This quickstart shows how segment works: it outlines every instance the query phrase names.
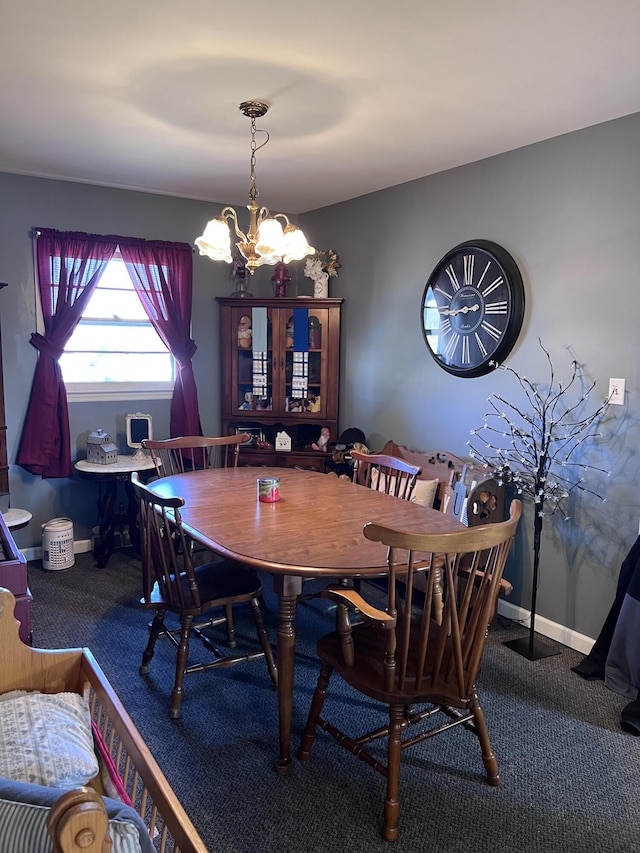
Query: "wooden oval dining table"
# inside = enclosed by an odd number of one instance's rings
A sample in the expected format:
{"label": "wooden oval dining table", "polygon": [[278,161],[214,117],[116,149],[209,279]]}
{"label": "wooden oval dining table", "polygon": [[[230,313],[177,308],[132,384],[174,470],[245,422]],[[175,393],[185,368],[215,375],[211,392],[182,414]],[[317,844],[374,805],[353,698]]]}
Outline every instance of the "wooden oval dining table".
{"label": "wooden oval dining table", "polygon": [[[304,578],[364,578],[384,575],[387,571],[386,546],[365,539],[362,531],[366,523],[375,522],[410,532],[452,532],[465,528],[453,516],[378,492],[337,477],[301,469],[239,467],[189,472],[162,478],[149,485],[159,496],[184,498],[185,505],[181,512],[185,529],[198,542],[220,555],[243,563],[273,576],[278,605],[277,661],[278,673],[279,755],[275,762],[277,773],[287,773],[291,764],[290,752],[295,650],[295,613]],[[257,479],[279,477],[280,500],[273,503],[259,502],[257,496]]]}

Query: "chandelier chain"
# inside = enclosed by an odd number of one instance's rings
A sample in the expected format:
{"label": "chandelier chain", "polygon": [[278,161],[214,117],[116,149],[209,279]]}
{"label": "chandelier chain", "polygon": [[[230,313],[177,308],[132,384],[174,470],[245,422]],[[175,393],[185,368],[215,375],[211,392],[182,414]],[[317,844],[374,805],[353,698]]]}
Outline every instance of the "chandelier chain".
{"label": "chandelier chain", "polygon": [[[256,152],[268,143],[270,138],[269,133],[265,130],[256,128],[256,117],[251,114],[251,142],[250,147],[251,151],[250,164],[250,200],[255,202],[259,196],[259,192],[257,188],[255,168],[256,162]],[[264,133],[266,138],[262,144],[258,145],[256,142],[256,132]]]}
{"label": "chandelier chain", "polygon": [[250,170],[250,179],[251,183],[250,190],[250,197],[251,201],[255,201],[259,194],[257,189],[255,169],[256,159],[256,152],[257,148],[256,141],[256,124],[255,117],[251,116],[251,147]]}

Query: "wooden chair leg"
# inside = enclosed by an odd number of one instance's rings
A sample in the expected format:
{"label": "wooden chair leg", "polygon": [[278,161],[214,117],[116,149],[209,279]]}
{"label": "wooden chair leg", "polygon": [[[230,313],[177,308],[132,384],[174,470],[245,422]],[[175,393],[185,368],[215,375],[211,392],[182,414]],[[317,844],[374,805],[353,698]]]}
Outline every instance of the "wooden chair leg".
{"label": "wooden chair leg", "polygon": [[268,671],[274,685],[277,689],[277,670],[273,656],[273,652],[264,623],[261,606],[258,598],[252,598],[250,604],[256,625],[258,639],[264,652],[266,662]]}
{"label": "wooden chair leg", "polygon": [[231,604],[226,604],[224,607],[226,619],[226,626],[228,642],[228,646],[233,649],[236,648],[237,642],[235,638],[235,630],[233,618],[233,608]]}
{"label": "wooden chair leg", "polygon": [[145,675],[149,673],[149,665],[154,655],[155,645],[158,638],[164,631],[164,621],[165,611],[156,611],[149,630],[149,637],[147,645],[143,655],[142,662],[139,670],[140,674]]}
{"label": "wooden chair leg", "polygon": [[189,640],[193,622],[193,617],[189,616],[184,616],[181,620],[181,626],[180,639],[177,652],[175,681],[171,696],[170,717],[176,720],[180,715],[180,708],[184,693],[184,678],[187,665],[189,649]]}
{"label": "wooden chair leg", "polygon": [[310,752],[315,738],[315,734],[318,717],[320,716],[326,697],[327,690],[333,669],[327,664],[323,663],[321,667],[320,673],[313,697],[307,721],[298,752],[298,759],[302,761],[308,760],[310,756]]}
{"label": "wooden chair leg", "polygon": [[382,834],[386,841],[395,841],[398,837],[399,811],[399,785],[402,748],[400,742],[405,719],[404,706],[400,705],[391,705],[389,711],[390,723],[387,750],[387,790],[384,811],[384,822]]}
{"label": "wooden chair leg", "polygon": [[492,786],[499,786],[502,782],[499,772],[497,760],[491,746],[488,730],[485,717],[477,695],[475,694],[471,704],[471,708],[474,718],[474,730],[480,743],[482,752],[482,759],[486,772],[487,783]]}

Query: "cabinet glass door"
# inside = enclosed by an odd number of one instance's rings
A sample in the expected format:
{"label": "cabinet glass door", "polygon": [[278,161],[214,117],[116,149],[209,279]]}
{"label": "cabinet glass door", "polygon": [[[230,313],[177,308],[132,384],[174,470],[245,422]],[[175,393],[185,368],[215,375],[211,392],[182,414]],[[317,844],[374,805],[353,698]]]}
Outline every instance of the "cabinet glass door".
{"label": "cabinet glass door", "polygon": [[325,417],[326,407],[323,392],[326,382],[327,357],[326,352],[326,342],[328,326],[328,310],[323,308],[308,308],[302,307],[291,310],[281,309],[287,316],[281,318],[280,327],[284,331],[285,349],[283,398],[280,403],[284,412],[306,414],[317,417]]}
{"label": "cabinet glass door", "polygon": [[266,308],[247,306],[247,309],[239,308],[234,309],[233,316],[237,334],[236,358],[234,375],[235,406],[237,411],[271,411],[273,394],[272,341],[272,325]]}

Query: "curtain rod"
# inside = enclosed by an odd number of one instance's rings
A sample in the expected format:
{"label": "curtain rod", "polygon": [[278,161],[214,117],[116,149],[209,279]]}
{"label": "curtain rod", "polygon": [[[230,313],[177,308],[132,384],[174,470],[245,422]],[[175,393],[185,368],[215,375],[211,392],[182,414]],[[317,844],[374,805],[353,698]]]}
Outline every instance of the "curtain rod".
{"label": "curtain rod", "polygon": [[[36,237],[41,236],[43,230],[56,230],[58,229],[45,228],[33,226],[31,228],[31,236]],[[131,238],[134,239],[138,239],[143,240],[146,242],[183,242],[181,241],[175,241],[155,240],[147,238]],[[113,237],[113,236],[117,237],[119,235],[94,235],[96,236]],[[195,246],[191,246],[192,255],[195,252]],[[62,233],[67,233],[65,232],[59,232]]]}

